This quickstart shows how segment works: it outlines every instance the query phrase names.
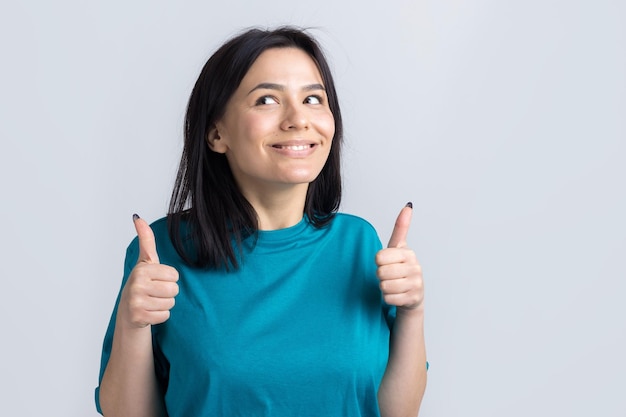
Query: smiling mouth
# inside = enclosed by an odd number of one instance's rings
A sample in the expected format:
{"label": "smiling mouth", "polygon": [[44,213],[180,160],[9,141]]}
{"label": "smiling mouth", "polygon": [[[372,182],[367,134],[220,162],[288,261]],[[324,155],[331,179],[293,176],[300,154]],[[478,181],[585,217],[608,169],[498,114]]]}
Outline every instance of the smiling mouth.
{"label": "smiling mouth", "polygon": [[314,144],[310,144],[306,145],[273,145],[271,146],[277,149],[283,149],[295,151],[303,151],[311,148],[315,146]]}

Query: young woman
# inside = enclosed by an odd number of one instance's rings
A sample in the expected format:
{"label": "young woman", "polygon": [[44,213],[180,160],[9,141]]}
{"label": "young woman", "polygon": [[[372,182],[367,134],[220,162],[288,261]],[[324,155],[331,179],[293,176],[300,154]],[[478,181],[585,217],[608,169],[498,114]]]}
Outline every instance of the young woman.
{"label": "young woman", "polygon": [[252,29],[228,41],[206,62],[190,98],[185,124],[185,145],[168,216],[149,225],[135,214],[134,221],[138,237],[128,247],[123,283],[104,342],[100,385],[96,392],[97,409],[106,416],[416,416],[426,384],[426,362],[423,331],[423,287],[420,264],[405,243],[412,210],[410,202],[399,214],[389,245],[384,250],[371,224],[354,216],[337,213],[341,195],[340,154],[343,130],[337,96],[328,64],[315,40],[301,30],[288,27],[267,31]]}

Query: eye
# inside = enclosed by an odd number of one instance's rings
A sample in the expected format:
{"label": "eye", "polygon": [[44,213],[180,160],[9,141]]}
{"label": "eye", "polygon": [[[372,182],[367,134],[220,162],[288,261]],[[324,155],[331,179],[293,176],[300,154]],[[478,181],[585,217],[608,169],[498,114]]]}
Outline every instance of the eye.
{"label": "eye", "polygon": [[307,104],[322,104],[323,101],[321,96],[315,95],[311,95],[306,98],[304,102]]}
{"label": "eye", "polygon": [[256,105],[260,105],[277,104],[277,100],[274,97],[270,96],[263,96],[259,98],[258,98],[255,103]]}

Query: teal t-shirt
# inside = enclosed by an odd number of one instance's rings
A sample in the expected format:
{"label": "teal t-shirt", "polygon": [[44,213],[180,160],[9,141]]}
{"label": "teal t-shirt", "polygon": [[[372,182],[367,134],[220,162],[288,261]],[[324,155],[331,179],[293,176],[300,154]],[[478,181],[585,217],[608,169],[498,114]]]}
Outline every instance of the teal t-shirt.
{"label": "teal t-shirt", "polygon": [[[376,273],[375,254],[382,247],[374,228],[363,219],[338,213],[328,226],[317,230],[306,218],[293,227],[272,231],[260,231],[257,239],[244,240],[242,261],[238,270],[209,270],[190,267],[182,261],[171,244],[164,218],[152,224],[161,262],[175,267],[180,272],[179,292],[169,320],[152,328],[155,363],[169,417],[226,416],[232,417],[275,416],[378,416],[377,391],[387,363],[390,331],[395,311],[383,302]],[[100,379],[109,359],[117,304],[104,341]],[[138,254],[138,242],[136,238],[128,247],[125,265],[124,284],[135,264]]]}

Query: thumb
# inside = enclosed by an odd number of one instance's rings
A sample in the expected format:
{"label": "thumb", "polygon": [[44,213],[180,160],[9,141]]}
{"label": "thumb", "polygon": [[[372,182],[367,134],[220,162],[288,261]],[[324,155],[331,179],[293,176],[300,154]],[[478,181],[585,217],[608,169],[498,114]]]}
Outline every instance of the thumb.
{"label": "thumb", "polygon": [[154,234],[151,228],[146,221],[142,219],[136,214],[133,214],[133,220],[139,242],[139,248],[140,252],[137,262],[153,263],[158,264],[159,260],[157,252]]}
{"label": "thumb", "polygon": [[412,216],[412,204],[410,201],[401,211],[397,218],[393,231],[388,244],[388,248],[396,247],[394,248],[399,248],[407,246],[407,241],[406,243],[409,228]]}

